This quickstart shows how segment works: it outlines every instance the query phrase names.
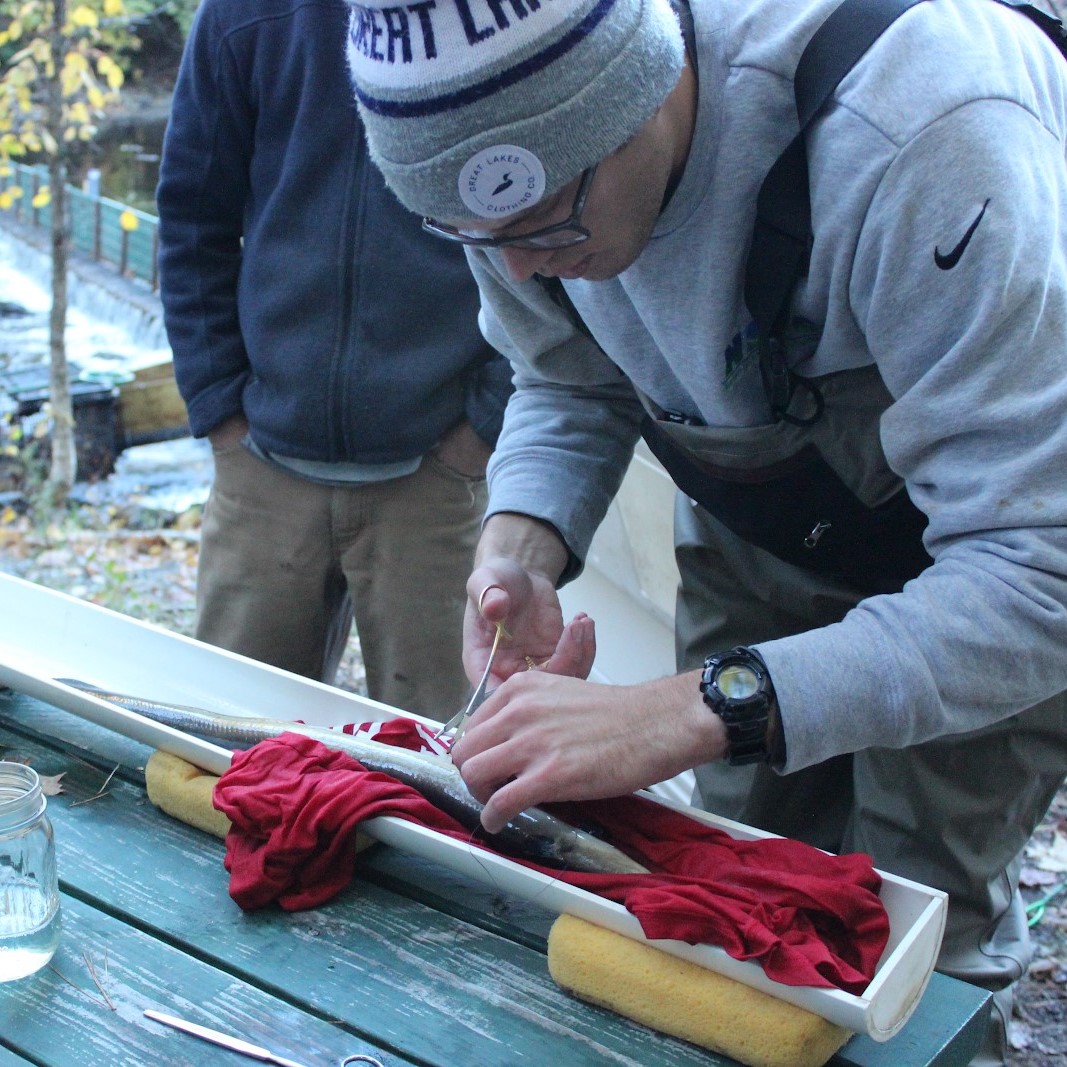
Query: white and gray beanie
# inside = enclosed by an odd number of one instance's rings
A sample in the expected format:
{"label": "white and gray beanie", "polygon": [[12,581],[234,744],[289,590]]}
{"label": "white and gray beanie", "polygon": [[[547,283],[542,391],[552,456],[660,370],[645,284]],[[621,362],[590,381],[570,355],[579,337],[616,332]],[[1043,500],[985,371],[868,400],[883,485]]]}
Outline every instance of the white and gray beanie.
{"label": "white and gray beanie", "polygon": [[678,81],[684,57],[679,24],[668,0],[416,0],[398,4],[383,0],[349,0],[348,62],[371,156],[400,200],[413,212],[445,220],[500,219],[529,207],[620,147],[654,114]]}

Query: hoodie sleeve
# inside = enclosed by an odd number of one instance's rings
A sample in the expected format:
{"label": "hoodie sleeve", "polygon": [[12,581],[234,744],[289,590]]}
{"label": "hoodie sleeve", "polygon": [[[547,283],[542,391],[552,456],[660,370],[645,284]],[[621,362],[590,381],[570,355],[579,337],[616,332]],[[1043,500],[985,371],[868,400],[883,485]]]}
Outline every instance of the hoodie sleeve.
{"label": "hoodie sleeve", "polygon": [[487,513],[510,512],[528,515],[555,527],[572,557],[560,585],[579,575],[591,541],[622,481],[639,434],[642,410],[630,383],[590,336],[579,329],[536,281],[514,284],[492,256],[476,249],[467,254],[482,295],[481,328],[489,343],[509,357],[514,369],[515,392],[508,405],[501,434],[489,467],[490,498]]}
{"label": "hoodie sleeve", "polygon": [[884,175],[863,224],[850,286],[853,309],[894,399],[880,426],[887,458],[929,520],[924,542],[935,562],[897,594],[868,598],[837,624],[759,646],[775,680],[788,740],[788,772],[847,751],[879,746],[898,748],[985,727],[1067,689],[1067,492],[1064,475],[1067,446],[1067,375],[1063,369],[1067,304],[1067,184],[1063,136],[1012,100],[988,98],[958,107],[902,147]]}

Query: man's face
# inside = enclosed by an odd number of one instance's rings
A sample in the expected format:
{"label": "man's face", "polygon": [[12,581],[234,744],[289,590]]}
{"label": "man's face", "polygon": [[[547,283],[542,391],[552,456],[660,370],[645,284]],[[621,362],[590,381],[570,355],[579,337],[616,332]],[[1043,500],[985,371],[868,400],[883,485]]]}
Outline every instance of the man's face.
{"label": "man's face", "polygon": [[[536,274],[551,277],[597,281],[613,278],[632,265],[647,244],[660,211],[669,176],[669,158],[656,152],[653,134],[645,125],[628,143],[598,164],[581,217],[581,223],[590,233],[589,239],[578,245],[554,249],[529,249],[504,246],[500,251],[512,279],[523,282]],[[485,234],[497,237],[516,236],[566,220],[571,212],[581,179],[580,175],[516,220],[485,228]]]}
{"label": "man's face", "polygon": [[523,282],[534,275],[598,281],[615,277],[632,265],[648,242],[672,180],[677,180],[688,153],[688,134],[680,144],[673,136],[678,125],[665,120],[666,106],[644,124],[630,140],[596,166],[574,177],[570,182],[529,209],[508,220],[453,223],[424,218],[424,228],[439,236],[483,247],[497,243],[511,278]]}

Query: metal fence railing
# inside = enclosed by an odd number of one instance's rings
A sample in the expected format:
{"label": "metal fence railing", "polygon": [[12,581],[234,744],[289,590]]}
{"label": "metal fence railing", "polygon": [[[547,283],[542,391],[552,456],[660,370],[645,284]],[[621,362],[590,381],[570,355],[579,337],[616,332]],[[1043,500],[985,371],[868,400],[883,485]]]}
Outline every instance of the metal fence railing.
{"label": "metal fence railing", "polygon": [[[113,200],[87,193],[72,186],[67,186],[70,208],[72,246],[96,261],[114,266],[122,276],[139,278],[148,283],[154,292],[158,287],[158,217]],[[51,225],[52,210],[50,203],[34,206],[37,195],[48,183],[47,167],[8,163],[6,176],[0,177],[0,196],[6,206],[3,212],[24,223],[48,229]]]}

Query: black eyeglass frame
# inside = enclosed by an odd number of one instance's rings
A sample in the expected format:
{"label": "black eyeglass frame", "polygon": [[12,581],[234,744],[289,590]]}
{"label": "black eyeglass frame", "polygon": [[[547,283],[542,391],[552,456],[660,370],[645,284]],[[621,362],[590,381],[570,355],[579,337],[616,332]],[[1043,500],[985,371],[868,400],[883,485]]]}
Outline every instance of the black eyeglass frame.
{"label": "black eyeglass frame", "polygon": [[[477,236],[438,222],[429,216],[422,219],[422,229],[439,238],[469,246],[485,248],[499,248],[508,247],[532,250],[549,250],[571,247],[581,244],[590,238],[591,232],[580,224],[581,218],[598,165],[594,165],[582,172],[581,178],[569,216],[563,221],[511,237]],[[557,235],[565,238],[561,240],[552,239]]]}

